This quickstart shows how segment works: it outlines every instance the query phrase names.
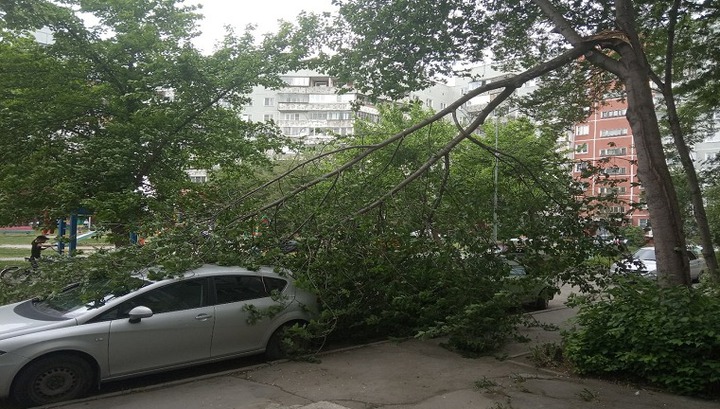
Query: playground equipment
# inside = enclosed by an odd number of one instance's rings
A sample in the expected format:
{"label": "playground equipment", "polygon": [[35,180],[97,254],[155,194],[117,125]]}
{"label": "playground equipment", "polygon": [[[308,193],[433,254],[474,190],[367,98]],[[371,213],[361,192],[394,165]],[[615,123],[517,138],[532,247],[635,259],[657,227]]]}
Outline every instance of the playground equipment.
{"label": "playground equipment", "polygon": [[[58,219],[57,224],[57,233],[58,241],[57,246],[59,254],[64,254],[66,243],[68,247],[68,254],[72,256],[74,255],[77,249],[77,242],[80,240],[91,237],[97,233],[94,231],[89,231],[78,236],[78,223],[79,217],[84,216],[89,217],[91,214],[83,209],[79,209],[71,214],[69,220],[69,224],[67,219]],[[68,235],[68,239],[65,240],[66,235]]]}

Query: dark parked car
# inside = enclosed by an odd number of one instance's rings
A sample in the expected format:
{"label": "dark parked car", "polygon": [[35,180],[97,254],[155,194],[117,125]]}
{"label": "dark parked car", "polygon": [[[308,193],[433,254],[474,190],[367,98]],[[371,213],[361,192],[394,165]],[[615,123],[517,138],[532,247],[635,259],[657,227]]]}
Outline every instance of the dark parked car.
{"label": "dark parked car", "polygon": [[510,290],[517,294],[521,302],[525,305],[537,310],[547,309],[549,301],[553,299],[559,289],[539,277],[535,277],[529,274],[525,266],[514,260],[507,260],[506,262],[510,267],[509,278],[512,280],[518,280],[518,284],[510,284]]}

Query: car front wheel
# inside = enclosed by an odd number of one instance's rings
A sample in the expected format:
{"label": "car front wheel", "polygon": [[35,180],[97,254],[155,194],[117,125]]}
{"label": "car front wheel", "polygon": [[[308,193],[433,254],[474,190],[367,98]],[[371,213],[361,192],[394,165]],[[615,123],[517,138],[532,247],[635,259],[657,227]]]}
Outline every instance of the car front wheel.
{"label": "car front wheel", "polygon": [[296,325],[303,326],[307,323],[304,322],[296,321],[287,323],[282,326],[275,331],[270,338],[267,344],[265,354],[266,358],[271,361],[285,358],[305,352],[309,349],[308,341],[299,336],[293,336],[288,330]]}
{"label": "car front wheel", "polygon": [[533,304],[533,309],[536,310],[543,310],[548,308],[549,304],[549,300],[543,296],[539,296]]}
{"label": "car front wheel", "polygon": [[77,398],[86,394],[92,385],[94,377],[94,372],[90,363],[81,357],[72,355],[58,355],[41,358],[29,364],[19,373],[13,384],[13,398],[23,406],[31,406],[44,405]]}

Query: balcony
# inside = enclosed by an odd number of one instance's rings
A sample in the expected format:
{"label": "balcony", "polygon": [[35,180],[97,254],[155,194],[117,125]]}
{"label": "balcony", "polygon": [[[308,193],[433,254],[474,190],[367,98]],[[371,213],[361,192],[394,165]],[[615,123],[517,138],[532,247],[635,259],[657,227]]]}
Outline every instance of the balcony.
{"label": "balcony", "polygon": [[279,112],[288,112],[292,111],[296,112],[301,111],[350,111],[352,107],[350,103],[334,102],[336,103],[315,103],[293,102],[280,102],[276,105]]}
{"label": "balcony", "polygon": [[336,94],[338,90],[337,88],[326,86],[293,86],[283,88],[277,93],[282,94]]}
{"label": "balcony", "polygon": [[296,127],[319,128],[330,128],[345,127],[349,128],[353,127],[354,121],[352,120],[281,120],[283,119],[277,121],[277,125],[280,127]]}

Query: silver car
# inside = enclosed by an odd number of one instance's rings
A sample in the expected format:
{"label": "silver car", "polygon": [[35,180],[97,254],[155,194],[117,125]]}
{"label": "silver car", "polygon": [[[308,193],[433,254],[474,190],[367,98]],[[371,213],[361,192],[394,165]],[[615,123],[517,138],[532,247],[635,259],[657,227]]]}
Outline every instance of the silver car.
{"label": "silver car", "polygon": [[[631,257],[612,264],[610,270],[610,274],[619,273],[627,273],[629,272],[636,273],[643,277],[651,279],[657,279],[657,264],[655,251],[655,247],[642,247],[635,252]],[[687,254],[689,259],[690,269],[690,275],[693,282],[698,282],[701,276],[706,271],[706,264],[704,258],[694,249],[688,247]]]}
{"label": "silver car", "polygon": [[207,265],[187,273],[183,277],[154,282],[138,279],[118,297],[111,294],[91,302],[83,297],[78,287],[70,287],[55,297],[44,300],[30,300],[0,307],[0,399],[11,397],[24,406],[41,405],[79,397],[101,382],[247,355],[266,353],[271,360],[283,355],[283,334],[286,328],[296,323],[303,324],[312,319],[317,308],[315,296],[294,286],[291,277],[275,273],[271,267],[253,271],[241,268]]}

